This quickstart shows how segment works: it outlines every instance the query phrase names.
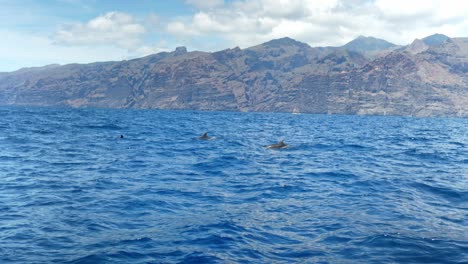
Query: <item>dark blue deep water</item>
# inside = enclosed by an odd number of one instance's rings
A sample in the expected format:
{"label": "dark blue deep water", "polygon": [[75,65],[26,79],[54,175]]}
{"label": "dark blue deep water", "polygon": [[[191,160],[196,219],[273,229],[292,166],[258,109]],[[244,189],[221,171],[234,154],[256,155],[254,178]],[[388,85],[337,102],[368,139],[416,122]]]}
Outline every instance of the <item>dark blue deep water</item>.
{"label": "dark blue deep water", "polygon": [[[468,119],[346,116],[135,110],[14,108],[0,108],[0,263],[385,263],[468,263]],[[264,145],[274,143],[283,138],[292,147],[279,150],[264,149]],[[217,138],[200,142],[195,138],[206,131]]]}

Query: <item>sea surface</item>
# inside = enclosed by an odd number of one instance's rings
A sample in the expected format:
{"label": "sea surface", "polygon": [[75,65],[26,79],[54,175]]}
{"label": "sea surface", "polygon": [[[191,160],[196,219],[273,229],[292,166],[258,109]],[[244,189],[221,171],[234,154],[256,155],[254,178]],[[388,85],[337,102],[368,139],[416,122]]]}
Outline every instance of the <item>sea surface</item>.
{"label": "sea surface", "polygon": [[[2,107],[0,111],[0,263],[468,263],[468,119],[322,115],[267,113],[242,113],[141,110],[23,108]],[[282,140],[289,144],[289,148],[276,150],[263,147]],[[204,131],[215,137],[211,140],[196,140]]]}

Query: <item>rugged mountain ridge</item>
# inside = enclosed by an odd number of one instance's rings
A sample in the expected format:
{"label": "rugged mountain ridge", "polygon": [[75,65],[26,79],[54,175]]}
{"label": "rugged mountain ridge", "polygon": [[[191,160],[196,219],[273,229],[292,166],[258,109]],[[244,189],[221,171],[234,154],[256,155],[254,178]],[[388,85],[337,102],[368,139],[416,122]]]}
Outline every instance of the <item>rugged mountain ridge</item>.
{"label": "rugged mountain ridge", "polygon": [[[344,47],[313,48],[308,45],[289,38],[276,39],[247,49],[234,48],[211,53],[205,52],[187,52],[186,48],[180,47],[173,52],[164,52],[133,60],[87,64],[53,65],[42,68],[31,68],[9,73],[0,73],[0,105],[25,105],[48,106],[176,109],[291,112],[295,109],[305,113],[401,115],[424,116],[468,116],[468,38],[449,38],[441,42],[438,35],[431,45],[418,43],[401,48],[395,48],[390,51],[378,40],[382,53],[375,56],[376,49],[351,50]],[[366,43],[371,47],[377,47],[371,43]]]}

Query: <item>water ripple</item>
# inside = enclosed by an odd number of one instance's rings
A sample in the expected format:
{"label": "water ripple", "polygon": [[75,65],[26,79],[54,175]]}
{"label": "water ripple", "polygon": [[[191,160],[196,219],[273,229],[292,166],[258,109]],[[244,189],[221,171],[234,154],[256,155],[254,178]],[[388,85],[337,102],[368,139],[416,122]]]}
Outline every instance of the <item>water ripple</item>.
{"label": "water ripple", "polygon": [[[0,263],[357,263],[466,263],[468,243],[465,235],[468,224],[468,139],[466,132],[468,121],[463,119],[344,116],[136,110],[18,108],[0,107],[0,180]],[[279,150],[264,149],[264,145],[275,143],[284,138],[290,148]],[[217,138],[207,141],[195,140],[205,130]]]}

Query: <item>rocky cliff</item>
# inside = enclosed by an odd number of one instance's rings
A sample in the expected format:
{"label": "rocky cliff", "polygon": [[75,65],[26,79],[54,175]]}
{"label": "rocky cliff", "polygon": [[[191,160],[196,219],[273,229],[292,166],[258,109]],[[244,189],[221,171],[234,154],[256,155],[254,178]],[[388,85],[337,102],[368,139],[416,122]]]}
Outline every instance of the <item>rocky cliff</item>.
{"label": "rocky cliff", "polygon": [[[37,68],[27,68],[12,73],[0,73],[0,105],[20,105],[86,107],[138,108],[292,112],[295,108],[304,113],[403,115],[424,116],[468,116],[468,38],[448,38],[443,41],[430,41],[431,45],[418,41],[406,47],[398,48],[375,39],[365,39],[365,46],[357,46],[358,41],[354,42],[351,49],[344,47],[314,48],[289,38],[284,38],[270,41],[247,49],[234,48],[212,53],[202,52],[188,52],[183,46],[172,52],[159,53],[134,60],[86,64],[54,65]],[[380,50],[380,55],[374,56]]]}

